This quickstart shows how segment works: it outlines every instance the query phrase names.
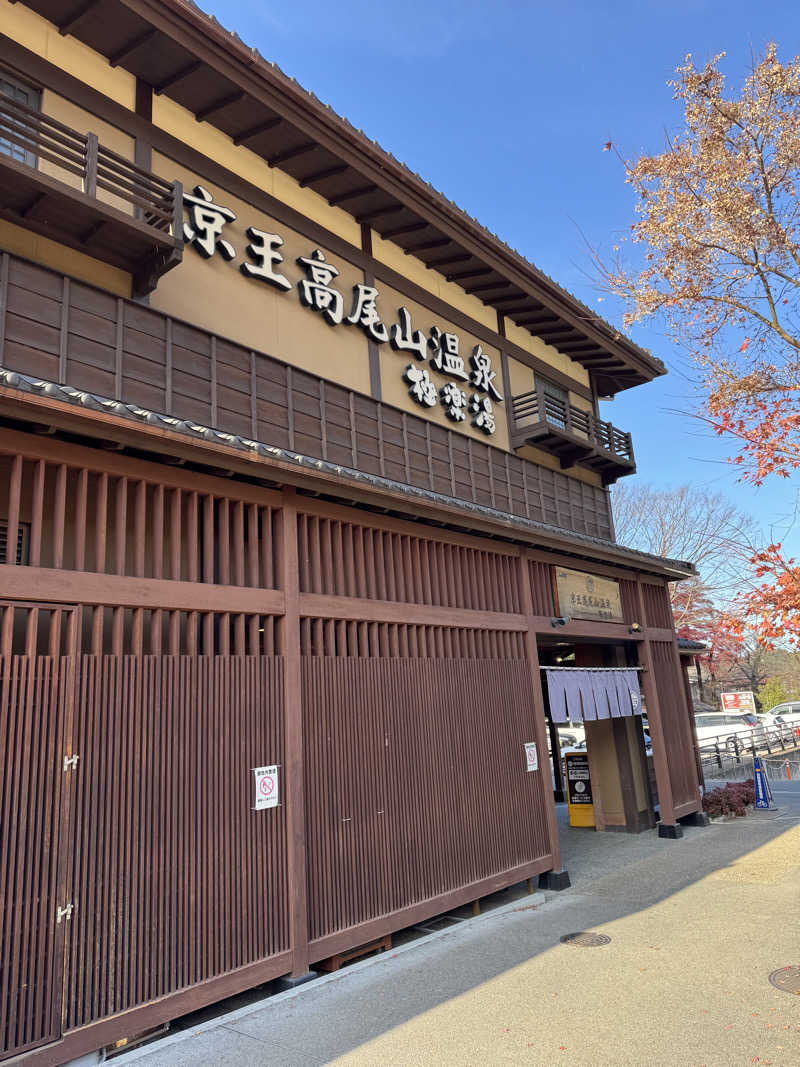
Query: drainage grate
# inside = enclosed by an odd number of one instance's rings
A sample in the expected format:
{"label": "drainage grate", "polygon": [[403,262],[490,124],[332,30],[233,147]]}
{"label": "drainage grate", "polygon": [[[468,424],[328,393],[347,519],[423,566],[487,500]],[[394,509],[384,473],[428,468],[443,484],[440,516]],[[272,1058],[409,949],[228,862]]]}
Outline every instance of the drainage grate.
{"label": "drainage grate", "polygon": [[772,972],[769,976],[770,983],[778,989],[790,993],[800,995],[800,966],[790,965],[779,969]]}
{"label": "drainage grate", "polygon": [[560,938],[561,943],[581,947],[596,947],[605,945],[610,943],[610,937],[606,935],[592,932],[578,932],[565,935]]}

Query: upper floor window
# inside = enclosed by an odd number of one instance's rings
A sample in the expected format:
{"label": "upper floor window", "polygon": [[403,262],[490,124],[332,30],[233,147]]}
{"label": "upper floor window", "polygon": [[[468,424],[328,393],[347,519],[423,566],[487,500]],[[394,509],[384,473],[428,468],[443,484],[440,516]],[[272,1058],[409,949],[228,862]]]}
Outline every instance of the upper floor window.
{"label": "upper floor window", "polygon": [[16,103],[35,110],[40,110],[41,102],[40,90],[34,89],[0,74],[0,152],[18,161],[36,167],[36,154],[19,142],[22,132],[18,124],[19,113],[15,116],[13,110],[3,109],[3,96]]}
{"label": "upper floor window", "polygon": [[544,420],[563,429],[567,423],[567,411],[569,399],[567,391],[544,378],[538,377],[538,383],[544,392],[545,402]]}

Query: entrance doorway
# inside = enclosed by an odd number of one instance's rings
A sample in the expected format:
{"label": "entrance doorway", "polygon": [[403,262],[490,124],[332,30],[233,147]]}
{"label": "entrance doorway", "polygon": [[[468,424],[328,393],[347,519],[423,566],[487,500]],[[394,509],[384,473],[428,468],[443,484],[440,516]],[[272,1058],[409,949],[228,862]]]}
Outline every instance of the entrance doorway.
{"label": "entrance doorway", "polygon": [[[596,831],[639,832],[654,827],[656,799],[646,712],[638,687],[637,672],[637,655],[633,642],[599,643],[589,641],[540,638],[539,655],[550,749],[554,797],[557,804],[570,804],[571,825],[592,825]],[[566,679],[561,671],[568,671],[571,684],[553,687],[552,678]],[[586,789],[591,794],[591,815],[586,810]],[[576,778],[571,791],[566,764],[573,768],[570,777]],[[553,707],[551,689],[557,694],[558,707]],[[630,700],[624,699],[631,681]]]}

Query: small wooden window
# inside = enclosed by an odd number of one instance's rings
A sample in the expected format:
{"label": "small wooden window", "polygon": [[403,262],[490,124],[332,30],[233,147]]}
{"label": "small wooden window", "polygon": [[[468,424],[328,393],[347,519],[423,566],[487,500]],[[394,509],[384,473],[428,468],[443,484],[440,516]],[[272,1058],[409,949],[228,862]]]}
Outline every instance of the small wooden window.
{"label": "small wooden window", "polygon": [[566,425],[566,415],[568,408],[569,398],[566,390],[544,378],[539,377],[538,381],[544,392],[546,399],[546,421],[563,429]]}
{"label": "small wooden window", "polygon": [[[16,565],[28,565],[30,557],[30,524],[19,522],[17,534],[16,559]],[[11,561],[8,556],[8,524],[6,520],[0,519],[0,563],[10,563]]]}
{"label": "small wooden window", "polygon": [[[0,73],[0,93],[18,103],[37,111],[41,109],[41,95],[40,91],[13,80],[4,74]],[[3,133],[14,127],[14,120],[6,114],[0,113],[0,152],[20,162],[36,168],[37,160],[35,153],[3,137]]]}

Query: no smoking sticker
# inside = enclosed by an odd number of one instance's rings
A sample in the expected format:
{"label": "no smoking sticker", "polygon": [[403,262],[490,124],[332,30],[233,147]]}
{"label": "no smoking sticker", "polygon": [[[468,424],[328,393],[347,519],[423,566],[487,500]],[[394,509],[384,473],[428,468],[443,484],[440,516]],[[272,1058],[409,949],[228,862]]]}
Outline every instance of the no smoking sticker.
{"label": "no smoking sticker", "polygon": [[538,770],[538,757],[537,746],[535,742],[528,743],[524,743],[525,756],[526,760],[526,771],[529,772]]}
{"label": "no smoking sticker", "polygon": [[253,768],[255,783],[255,801],[253,811],[277,806],[279,802],[278,773],[278,765],[268,766],[269,767]]}

